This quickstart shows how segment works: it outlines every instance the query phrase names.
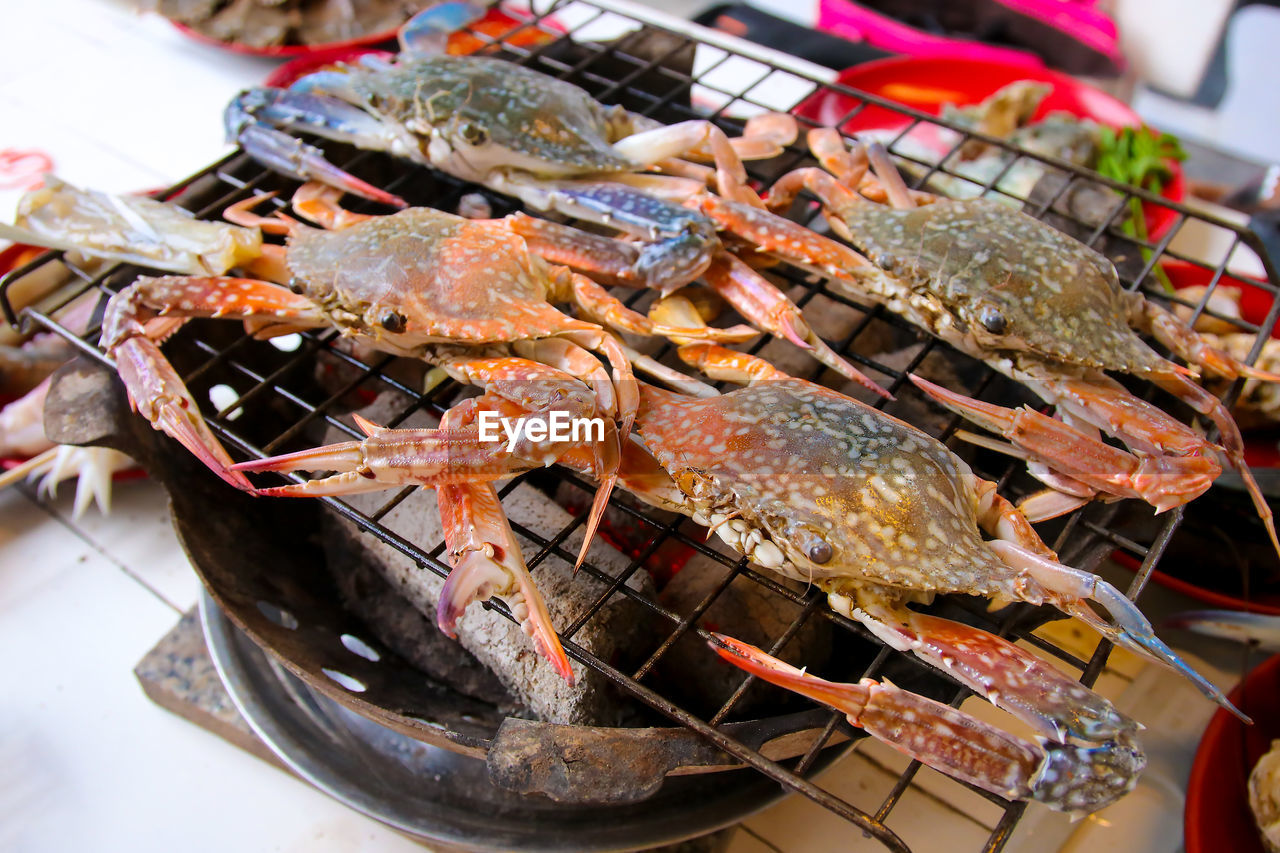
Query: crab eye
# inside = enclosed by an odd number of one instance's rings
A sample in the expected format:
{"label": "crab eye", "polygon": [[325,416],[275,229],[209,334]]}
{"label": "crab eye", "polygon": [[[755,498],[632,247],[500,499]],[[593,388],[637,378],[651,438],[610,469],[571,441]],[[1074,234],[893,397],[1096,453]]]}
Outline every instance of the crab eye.
{"label": "crab eye", "polygon": [[488,132],[484,127],[474,122],[465,122],[460,126],[459,131],[464,141],[473,146],[483,145],[488,139]]}
{"label": "crab eye", "polygon": [[806,526],[793,530],[791,537],[792,542],[803,555],[812,563],[821,565],[830,561],[834,555],[833,546]]}
{"label": "crab eye", "polygon": [[822,540],[817,540],[809,545],[806,555],[809,560],[814,563],[820,565],[829,562],[833,556],[833,550],[830,544]]}
{"label": "crab eye", "polygon": [[987,305],[980,310],[978,318],[983,327],[992,334],[1002,334],[1006,331],[1008,323],[1006,318],[996,306]]}
{"label": "crab eye", "polygon": [[407,318],[403,315],[394,311],[390,311],[382,319],[381,324],[387,331],[395,333],[402,332],[405,328],[407,324]]}

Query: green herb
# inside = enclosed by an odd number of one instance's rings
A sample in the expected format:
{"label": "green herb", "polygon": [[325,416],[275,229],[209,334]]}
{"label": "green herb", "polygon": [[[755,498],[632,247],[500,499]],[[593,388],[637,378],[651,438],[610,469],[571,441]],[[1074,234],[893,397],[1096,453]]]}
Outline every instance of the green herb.
{"label": "green herb", "polygon": [[[1182,162],[1187,156],[1177,137],[1167,133],[1157,132],[1144,125],[1140,128],[1126,127],[1118,130],[1103,126],[1098,128],[1098,154],[1094,169],[1104,176],[1158,194],[1172,177],[1170,161]],[[1122,225],[1124,232],[1144,241],[1148,239],[1145,214],[1140,199],[1131,197],[1128,201],[1130,214]],[[1158,264],[1153,271],[1167,292],[1173,292],[1173,287]],[[1142,252],[1144,259],[1149,260],[1150,251],[1144,248]]]}

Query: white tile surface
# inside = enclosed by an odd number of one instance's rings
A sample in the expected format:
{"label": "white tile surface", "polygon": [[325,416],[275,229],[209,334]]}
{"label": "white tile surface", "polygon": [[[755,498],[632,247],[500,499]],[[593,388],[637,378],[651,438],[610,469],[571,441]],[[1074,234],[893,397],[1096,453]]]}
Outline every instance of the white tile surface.
{"label": "white tile surface", "polygon": [[[175,611],[119,569],[111,559],[75,537],[17,489],[0,494],[0,669],[6,680],[0,698],[0,850],[46,851],[128,849],[143,851],[281,850],[286,851],[419,850],[423,849],[335,803],[291,777],[150,703],[131,674],[134,664],[176,621]],[[167,544],[154,541],[155,555],[170,559],[179,554],[171,533]]]}
{"label": "white tile surface", "polygon": [[177,543],[171,523],[167,496],[162,488],[146,479],[118,482],[113,486],[111,515],[105,516],[92,510],[73,522],[74,483],[67,483],[48,504],[49,509],[67,527],[68,533],[80,537],[86,544],[144,586],[179,614],[194,606],[198,599],[199,581]]}
{"label": "white tile surface", "polygon": [[[36,3],[6,3],[0,46],[0,149],[41,149],[52,157],[56,171],[68,180],[111,192],[141,190],[174,182],[228,152],[220,122],[223,107],[239,89],[259,83],[280,60],[242,56],[190,41],[159,16],[138,14],[123,0],[48,0]],[[0,214],[9,219],[18,191],[0,191]]]}

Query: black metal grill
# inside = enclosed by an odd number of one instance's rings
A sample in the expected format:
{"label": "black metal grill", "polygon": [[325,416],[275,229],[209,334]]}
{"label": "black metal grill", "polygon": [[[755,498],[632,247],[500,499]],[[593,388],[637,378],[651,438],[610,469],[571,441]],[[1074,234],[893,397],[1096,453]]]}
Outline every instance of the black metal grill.
{"label": "black metal grill", "polygon": [[[664,716],[693,729],[754,768],[847,819],[895,851],[906,847],[885,824],[920,766],[913,762],[874,813],[864,812],[819,787],[810,777],[819,753],[837,731],[855,734],[834,711],[823,737],[800,759],[777,764],[716,730],[731,716],[750,679],[718,710],[704,720],[652,688],[649,673],[676,640],[689,632],[706,633],[694,623],[738,575],[802,606],[800,613],[767,650],[777,654],[809,619],[823,619],[856,636],[870,651],[854,668],[832,666],[823,674],[846,681],[882,675],[888,665],[927,666],[877,643],[863,627],[830,611],[817,589],[798,594],[769,576],[706,547],[692,523],[668,521],[616,498],[613,505],[649,531],[626,571],[616,576],[587,562],[580,582],[598,585],[597,605],[562,631],[565,651]],[[609,24],[642,25],[636,13],[589,0],[566,0],[529,17],[523,27],[498,39],[476,34],[507,58],[576,83],[606,103],[618,103],[667,123],[709,114],[690,104],[690,92],[724,102],[726,107],[708,115],[733,133],[742,125],[726,113],[735,105],[770,110],[793,105],[763,100],[761,81],[771,77],[800,92],[836,92],[852,99],[842,125],[873,105],[910,118],[909,129],[939,120],[810,76],[805,66],[693,26],[669,33],[657,55],[642,55],[632,37],[601,44],[589,41],[592,32]],[[424,394],[395,376],[389,355],[362,359],[335,345],[336,331],[308,333],[295,353],[283,354],[221,325],[204,321],[189,323],[180,337],[198,356],[180,367],[193,391],[214,373],[235,377],[240,399],[227,409],[206,412],[210,425],[233,453],[248,457],[293,450],[321,423],[360,435],[342,415],[341,401],[353,392],[398,391],[408,402],[388,425],[395,427],[419,410],[442,414],[458,388],[449,381]],[[1017,155],[1047,163],[1065,177],[1060,188],[1027,209],[1042,218],[1079,182],[1096,182],[1117,191],[1115,207],[1101,224],[1064,217],[1083,231],[1082,242],[1130,257],[1120,270],[1127,285],[1167,299],[1152,283],[1152,272],[1164,257],[1185,260],[1211,272],[1211,289],[1222,276],[1228,255],[1209,265],[1169,248],[1177,229],[1193,220],[1262,255],[1273,300],[1262,328],[1269,330],[1280,315],[1280,279],[1251,232],[1055,159],[1026,154],[1001,141],[953,128]],[[993,372],[925,336],[886,311],[850,300],[813,275],[785,266],[770,270],[812,314],[835,303],[859,313],[845,337],[830,344],[900,398],[887,409],[908,418],[926,408],[905,375],[912,370],[929,374],[928,356],[937,352],[956,362],[967,386],[956,390],[987,399],[1020,393]],[[1127,593],[1139,595],[1184,515],[1181,509],[1170,512],[1139,541],[1117,528],[1122,506],[1095,504],[1045,528],[1064,561],[1091,570],[1112,551],[1123,551],[1142,563]],[[630,595],[669,628],[651,656],[636,670],[624,673],[575,646],[574,635],[611,596]],[[625,583],[664,544],[672,539],[724,565],[724,578],[690,615],[682,617],[631,590]],[[169,193],[202,217],[215,217],[232,202],[276,189],[286,199],[293,186],[237,152],[181,182]],[[438,173],[332,143],[324,145],[332,159],[359,176],[416,203],[451,211],[471,187]],[[951,601],[971,623],[1033,645],[1083,672],[1082,681],[1092,685],[1106,661],[1110,646],[1103,641],[1086,661],[1029,632],[1045,615],[1023,604],[990,616],[981,601]],[[131,282],[140,270],[120,264],[93,274],[64,259],[77,283],[59,304],[25,310],[25,316],[73,339],[85,353],[105,363],[96,327],[79,339],[53,320],[60,306],[89,288],[112,294]],[[412,491],[405,488],[368,516],[336,500],[329,503],[351,523],[389,541],[430,571],[446,575],[442,542],[405,542],[380,526],[380,519]],[[1176,212],[1176,225],[1155,242],[1136,240],[1122,231],[1123,213],[1131,197]],[[982,476],[999,482],[1002,492],[1013,499],[1033,487],[1016,462],[953,442]],[[517,528],[541,547],[526,560],[533,571],[551,551],[572,560],[562,542],[583,522],[593,485],[559,470],[553,475],[581,490],[583,512],[552,537]],[[787,170],[812,163],[802,145],[771,161],[749,164],[753,179],[765,185]],[[862,344],[876,336],[922,344],[906,365],[889,365]],[[1025,806],[976,791],[1005,810],[984,849],[1002,848]],[[242,430],[233,416],[269,407],[287,416],[265,437]],[[13,283],[61,257],[50,253],[17,270],[0,285],[6,318],[19,322],[8,295]],[[296,378],[310,373],[317,361],[343,373],[343,380],[323,393]],[[918,162],[917,187],[942,174],[958,177],[949,154],[940,164]],[[512,43],[524,28],[536,28],[554,37],[549,43],[525,48]],[[935,676],[957,706],[970,692]],[[960,424],[954,417],[931,430],[946,441]],[[498,215],[514,209],[508,200],[486,193]],[[812,204],[802,212],[808,225],[822,227]],[[816,365],[808,377],[817,381],[832,376]],[[1007,169],[980,187],[991,193]],[[626,292],[631,305],[648,298],[644,293]],[[1206,311],[1207,297],[1193,306],[1197,314]],[[1151,513],[1126,504],[1123,513]],[[689,57],[698,50],[696,77]],[[731,62],[743,72],[723,73]]]}

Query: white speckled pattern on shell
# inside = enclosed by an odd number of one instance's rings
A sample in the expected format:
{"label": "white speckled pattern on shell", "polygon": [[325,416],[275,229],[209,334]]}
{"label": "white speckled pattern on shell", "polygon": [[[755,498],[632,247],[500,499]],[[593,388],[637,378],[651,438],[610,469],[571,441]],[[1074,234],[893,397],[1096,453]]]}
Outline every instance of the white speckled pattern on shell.
{"label": "white speckled pattern on shell", "polygon": [[[1142,374],[1167,371],[1168,363],[1142,341],[1129,326],[1127,303],[1113,265],[1103,256],[1048,225],[996,201],[979,199],[961,201],[943,200],[907,211],[869,203],[852,205],[842,216],[855,247],[909,289],[930,294],[955,320],[957,327],[980,337],[981,346],[970,346],[980,359],[1007,351],[1029,351],[1068,364]],[[997,332],[984,328],[981,317],[996,311],[1005,328]]]}
{"label": "white speckled pattern on shell", "polygon": [[355,333],[385,336],[381,318],[394,311],[406,320],[396,339],[400,345],[445,340],[463,343],[491,343],[552,336],[572,330],[596,330],[596,326],[568,317],[546,302],[549,285],[547,264],[529,252],[523,240],[508,230],[424,208],[413,208],[388,216],[375,217],[339,231],[301,230],[290,242],[286,258],[292,275],[304,294],[329,311],[335,325]]}
{"label": "white speckled pattern on shell", "polygon": [[439,56],[404,61],[384,70],[349,69],[351,87],[366,110],[384,120],[394,122],[419,137],[424,151],[430,132],[440,133],[454,149],[468,148],[467,135],[479,129],[484,135],[484,142],[473,154],[492,159],[481,147],[511,155],[527,171],[542,177],[627,171],[634,167],[611,147],[610,112],[577,86],[501,59],[470,56]]}
{"label": "white speckled pattern on shell", "polygon": [[[716,512],[738,512],[744,521],[765,531],[788,558],[782,572],[838,592],[841,578],[914,590],[990,595],[1009,592],[1011,570],[984,544],[976,519],[976,501],[965,465],[937,440],[879,411],[821,387],[800,380],[763,382],[710,399],[692,400],[647,392],[637,426],[644,443],[679,485],[710,483]],[[816,537],[832,546],[832,558],[819,565],[806,558],[802,545]]]}

